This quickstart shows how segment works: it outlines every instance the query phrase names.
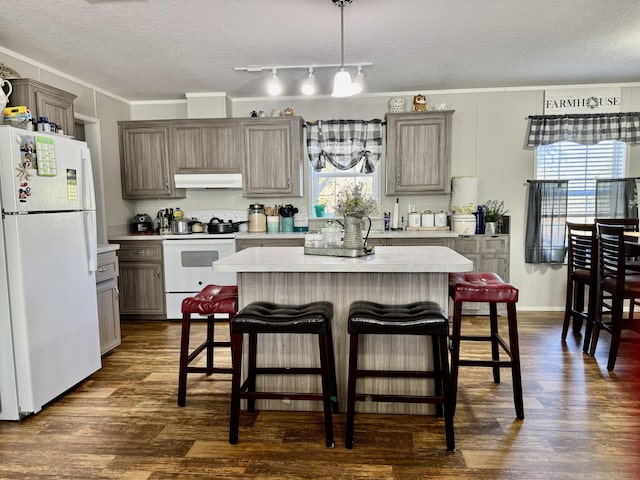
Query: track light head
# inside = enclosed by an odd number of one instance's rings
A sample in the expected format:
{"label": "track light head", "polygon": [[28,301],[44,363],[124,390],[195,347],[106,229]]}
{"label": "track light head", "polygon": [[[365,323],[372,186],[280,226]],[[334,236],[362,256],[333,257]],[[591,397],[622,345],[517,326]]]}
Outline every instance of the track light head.
{"label": "track light head", "polygon": [[302,93],[307,96],[313,95],[315,92],[315,76],[313,73],[313,67],[309,67],[309,73],[308,77],[304,82],[302,86]]}
{"label": "track light head", "polygon": [[269,94],[276,96],[276,95],[280,95],[281,91],[282,90],[280,81],[277,75],[277,69],[273,67],[272,72],[273,72],[273,76],[269,83],[268,90]]}

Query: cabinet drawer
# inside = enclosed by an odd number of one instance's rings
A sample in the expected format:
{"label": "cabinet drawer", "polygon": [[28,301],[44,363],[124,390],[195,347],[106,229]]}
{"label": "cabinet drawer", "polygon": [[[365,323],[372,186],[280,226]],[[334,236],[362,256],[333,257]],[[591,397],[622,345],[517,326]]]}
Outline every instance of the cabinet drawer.
{"label": "cabinet drawer", "polygon": [[484,253],[508,253],[509,249],[509,235],[502,235],[498,236],[481,236],[482,246],[481,251]]}
{"label": "cabinet drawer", "polygon": [[98,254],[97,259],[96,281],[97,283],[116,277],[118,274],[118,260],[116,255],[114,251]]}
{"label": "cabinet drawer", "polygon": [[257,239],[236,239],[236,252],[247,248],[258,247],[299,247],[304,246],[304,238],[301,234],[300,238],[289,238]]}
{"label": "cabinet drawer", "polygon": [[153,260],[162,261],[162,246],[160,242],[157,243],[153,242],[132,242],[130,243],[120,242],[121,246],[118,255],[120,262],[125,261],[147,260],[145,261]]}
{"label": "cabinet drawer", "polygon": [[453,245],[452,249],[461,254],[470,253],[478,253],[478,243],[474,234],[469,236],[463,236],[454,239]]}

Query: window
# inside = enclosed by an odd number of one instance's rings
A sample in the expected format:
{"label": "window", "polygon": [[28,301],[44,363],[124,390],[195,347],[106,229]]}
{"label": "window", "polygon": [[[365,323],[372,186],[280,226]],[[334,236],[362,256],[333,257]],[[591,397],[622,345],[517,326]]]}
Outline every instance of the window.
{"label": "window", "polygon": [[[359,164],[348,170],[339,170],[328,162],[326,166],[322,171],[318,172],[312,169],[312,197],[313,205],[325,205],[325,211],[324,216],[333,216],[333,210],[337,202],[337,195],[343,188],[359,183],[363,185],[364,191],[368,192],[379,204],[378,187],[378,169],[372,173],[360,173],[361,166]],[[316,214],[314,208],[314,214],[316,218],[320,215]]]}
{"label": "window", "polygon": [[623,178],[625,173],[626,144],[618,141],[604,141],[594,145],[584,145],[566,141],[562,141],[547,145],[537,146],[537,180],[568,180],[567,221],[585,223],[592,222],[595,216],[596,194],[596,178]]}

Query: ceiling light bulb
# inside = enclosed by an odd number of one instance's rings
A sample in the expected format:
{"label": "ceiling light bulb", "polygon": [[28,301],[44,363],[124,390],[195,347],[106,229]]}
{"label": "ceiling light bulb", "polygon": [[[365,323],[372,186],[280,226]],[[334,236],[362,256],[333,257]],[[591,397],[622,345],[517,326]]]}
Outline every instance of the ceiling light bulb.
{"label": "ceiling light bulb", "polygon": [[307,96],[313,95],[315,92],[315,77],[313,73],[313,69],[311,66],[309,69],[309,76],[304,82],[302,86],[302,93]]}
{"label": "ceiling light bulb", "polygon": [[358,72],[352,84],[352,86],[353,94],[356,95],[361,93],[363,89],[363,75],[361,70],[361,66],[358,66]]}
{"label": "ceiling light bulb", "polygon": [[273,76],[269,84],[268,89],[269,94],[274,95],[279,95],[281,92],[281,84],[279,79],[277,75],[277,71],[274,67],[273,72]]}
{"label": "ceiling light bulb", "polygon": [[353,88],[350,73],[343,67],[341,67],[334,77],[334,88],[332,94],[333,97],[347,97],[353,95]]}

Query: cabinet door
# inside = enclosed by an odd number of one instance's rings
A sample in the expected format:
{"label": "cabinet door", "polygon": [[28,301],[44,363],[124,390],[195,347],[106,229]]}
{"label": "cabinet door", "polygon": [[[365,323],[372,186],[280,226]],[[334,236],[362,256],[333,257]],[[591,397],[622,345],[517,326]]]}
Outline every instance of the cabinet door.
{"label": "cabinet door", "polygon": [[165,303],[162,264],[157,262],[130,262],[120,261],[120,282],[121,290],[119,306],[121,314],[146,319],[165,319]]}
{"label": "cabinet door", "polygon": [[386,246],[449,246],[449,238],[410,238],[394,237],[392,238],[386,238]]}
{"label": "cabinet door", "polygon": [[451,119],[452,111],[442,112],[414,113],[404,114],[387,114],[387,147],[386,154],[387,174],[386,191],[388,195],[402,194],[429,193],[450,193],[451,127]]}
{"label": "cabinet door", "polygon": [[241,123],[244,162],[243,183],[244,196],[302,196],[302,188],[301,166],[302,158],[302,122],[299,116],[289,118],[276,118],[254,119]]}
{"label": "cabinet door", "polygon": [[74,130],[75,123],[73,106],[73,102],[67,96],[58,94],[53,92],[35,90],[35,96],[38,115],[48,117],[49,121],[55,123],[64,130],[65,134],[74,135],[75,129]]}
{"label": "cabinet door", "polygon": [[184,190],[176,192],[173,186],[173,172],[170,165],[169,146],[169,125],[155,124],[144,125],[137,121],[135,125],[123,125],[123,121],[119,125],[120,133],[120,147],[122,186],[122,197],[126,199],[162,198],[181,196],[185,197]]}
{"label": "cabinet door", "polygon": [[102,355],[112,350],[121,343],[121,338],[118,288],[116,279],[113,278],[97,284],[97,297],[98,309],[99,329],[100,347]]}
{"label": "cabinet door", "polygon": [[239,127],[238,121],[232,120],[217,120],[210,120],[177,122],[172,129],[173,141],[172,140],[173,157],[176,173],[242,173],[242,162]]}

